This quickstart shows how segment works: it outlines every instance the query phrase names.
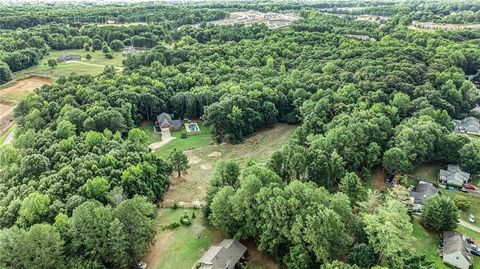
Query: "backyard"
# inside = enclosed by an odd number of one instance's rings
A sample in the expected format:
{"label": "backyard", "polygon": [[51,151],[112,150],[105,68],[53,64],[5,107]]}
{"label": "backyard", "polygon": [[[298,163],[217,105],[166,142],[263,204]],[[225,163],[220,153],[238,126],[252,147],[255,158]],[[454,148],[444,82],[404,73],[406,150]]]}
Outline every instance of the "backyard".
{"label": "backyard", "polygon": [[[148,268],[157,269],[169,268],[170,269],[180,269],[191,268],[200,257],[207,251],[210,246],[220,243],[223,239],[227,238],[223,232],[209,225],[205,219],[200,209],[175,209],[168,208],[164,209],[160,209],[157,216],[158,226],[158,232],[156,237],[156,241],[143,260],[148,264]],[[246,246],[248,247],[251,259],[251,263],[246,269],[271,269],[276,268],[274,263],[258,253],[254,244],[247,243]],[[164,229],[163,226],[174,222],[178,222],[180,218],[186,211],[190,217],[193,211],[197,217],[192,220],[192,224],[187,226],[183,225],[174,229]]]}

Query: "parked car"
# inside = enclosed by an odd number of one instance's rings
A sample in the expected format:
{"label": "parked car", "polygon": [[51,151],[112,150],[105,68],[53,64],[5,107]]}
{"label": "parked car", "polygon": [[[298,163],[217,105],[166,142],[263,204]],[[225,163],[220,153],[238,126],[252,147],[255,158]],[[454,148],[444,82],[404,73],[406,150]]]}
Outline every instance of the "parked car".
{"label": "parked car", "polygon": [[391,185],[395,177],[395,175],[389,175],[384,181],[385,184],[390,185]]}
{"label": "parked car", "polygon": [[480,256],[480,249],[479,249],[473,245],[467,250],[472,254],[478,256]]}
{"label": "parked car", "polygon": [[466,184],[463,184],[463,187],[470,190],[476,190],[476,186],[473,185],[468,183],[464,183]]}
{"label": "parked car", "polygon": [[469,190],[463,187],[459,190],[465,193],[468,193],[469,191]]}
{"label": "parked car", "polygon": [[140,261],[137,265],[137,269],[146,269],[147,267],[147,263],[143,262],[144,261]]}
{"label": "parked car", "polygon": [[473,214],[470,214],[469,217],[469,221],[472,223],[474,223],[476,218],[475,217]]}
{"label": "parked car", "polygon": [[456,188],[451,186],[449,186],[448,185],[447,190],[456,190]]}

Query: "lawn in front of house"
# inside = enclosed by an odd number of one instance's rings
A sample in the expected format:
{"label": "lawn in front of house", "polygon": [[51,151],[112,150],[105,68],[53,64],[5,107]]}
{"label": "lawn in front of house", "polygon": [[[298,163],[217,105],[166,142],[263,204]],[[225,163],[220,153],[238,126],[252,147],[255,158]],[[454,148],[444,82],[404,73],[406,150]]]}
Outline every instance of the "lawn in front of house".
{"label": "lawn in front of house", "polygon": [[443,268],[448,269],[448,267],[444,264],[443,264],[442,260],[439,255],[439,238],[437,233],[427,231],[421,224],[419,217],[414,217],[413,222],[413,234],[414,240],[411,245],[416,253],[423,254],[430,260],[435,262],[436,268],[443,269]]}
{"label": "lawn in front of house", "polygon": [[456,190],[452,190],[440,189],[440,193],[441,193],[450,197],[453,199],[458,196],[464,197],[465,198],[469,201],[470,207],[468,210],[464,211],[460,211],[460,219],[461,219],[466,222],[469,222],[468,218],[470,214],[472,214],[477,218],[475,223],[471,223],[474,225],[478,227],[480,227],[479,220],[480,222],[480,194],[474,193],[464,193],[460,191]]}
{"label": "lawn in front of house", "polygon": [[200,132],[193,134],[187,134],[187,138],[182,138],[181,136],[184,131],[185,133],[184,127],[180,130],[176,131],[171,131],[171,135],[176,138],[160,148],[155,150],[155,154],[165,159],[169,157],[171,153],[175,150],[184,151],[200,147],[206,145],[214,143],[213,139],[211,134],[210,127],[204,125],[200,122],[197,123],[200,129]]}

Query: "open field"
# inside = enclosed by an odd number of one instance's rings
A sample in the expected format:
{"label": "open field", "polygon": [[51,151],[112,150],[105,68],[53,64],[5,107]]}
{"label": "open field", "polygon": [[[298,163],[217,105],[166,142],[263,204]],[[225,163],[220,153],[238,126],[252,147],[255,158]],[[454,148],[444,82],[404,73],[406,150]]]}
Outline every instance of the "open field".
{"label": "open field", "polygon": [[13,117],[13,111],[16,105],[35,89],[40,87],[45,84],[49,84],[53,81],[47,77],[32,76],[12,83],[7,84],[4,88],[0,89],[0,134],[4,133],[8,129],[13,125],[14,118]]}
{"label": "open field", "polygon": [[[165,197],[163,205],[168,206],[176,202],[182,205],[201,205],[206,193],[209,180],[213,176],[217,163],[221,160],[234,160],[243,168],[249,159],[260,163],[265,163],[274,151],[280,149],[282,145],[286,144],[294,130],[295,126],[284,124],[278,124],[273,128],[264,130],[257,133],[246,139],[244,143],[235,145],[229,144],[214,144],[206,145],[190,150],[186,151],[190,164],[190,168],[187,175],[178,178],[175,176],[171,178],[171,185]],[[182,139],[177,139],[171,142],[177,141]],[[158,149],[163,150],[164,148]]]}
{"label": "open field", "polygon": [[[36,66],[20,71],[14,73],[14,80],[34,75],[47,76],[57,78],[63,76],[67,76],[72,73],[98,75],[103,72],[105,65],[113,65],[118,68],[122,68],[122,62],[125,58],[121,52],[112,52],[114,59],[107,59],[101,51],[88,52],[83,49],[75,49],[71,50],[53,50],[49,52],[49,55],[44,56],[42,60]],[[54,68],[49,67],[47,63],[49,59],[54,59],[65,54],[78,54],[83,58],[78,61],[69,61],[60,63]],[[85,59],[86,54],[90,54],[93,58],[89,60]]]}
{"label": "open field", "polygon": [[425,181],[432,183],[436,183],[438,179],[439,174],[439,170],[445,168],[444,165],[436,164],[422,164],[416,168],[412,173],[413,176],[421,178]]}
{"label": "open field", "polygon": [[[203,215],[202,211],[198,209],[187,209],[189,215],[195,210],[196,218],[192,220],[192,225],[188,226],[183,225],[173,230],[164,230],[162,226],[179,220],[186,210],[182,209],[169,209],[160,209],[157,216],[158,226],[158,231],[155,243],[150,247],[149,251],[143,260],[148,264],[148,268],[155,269],[162,269],[166,268],[173,269],[180,269],[191,268],[198,259],[207,251],[209,247],[220,242],[227,237],[223,232],[209,225]],[[245,243],[249,251],[252,263],[246,269],[276,269],[275,263],[265,257],[258,252],[254,244],[250,242]]]}

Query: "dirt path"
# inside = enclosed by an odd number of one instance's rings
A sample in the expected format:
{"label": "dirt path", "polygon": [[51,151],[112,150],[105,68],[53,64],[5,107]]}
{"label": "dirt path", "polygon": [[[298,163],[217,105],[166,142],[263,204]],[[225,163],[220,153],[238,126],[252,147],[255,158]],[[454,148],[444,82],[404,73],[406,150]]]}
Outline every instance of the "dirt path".
{"label": "dirt path", "polygon": [[[100,67],[105,67],[106,65],[97,64],[82,62],[83,61],[70,60],[72,61],[67,61],[64,63],[68,64],[75,63],[89,66]],[[123,71],[123,67],[114,67],[120,71]]]}
{"label": "dirt path", "polygon": [[161,131],[162,137],[162,141],[150,144],[148,147],[153,150],[155,150],[167,144],[168,143],[172,140],[176,139],[176,137],[172,137],[170,131],[170,129],[166,128],[162,128]]}
{"label": "dirt path", "polygon": [[12,85],[0,90],[0,134],[6,131],[13,123],[13,111],[17,103],[24,98],[24,97],[37,88],[41,87],[43,85],[52,83],[52,79],[47,77],[33,76],[18,81],[13,84]]}

